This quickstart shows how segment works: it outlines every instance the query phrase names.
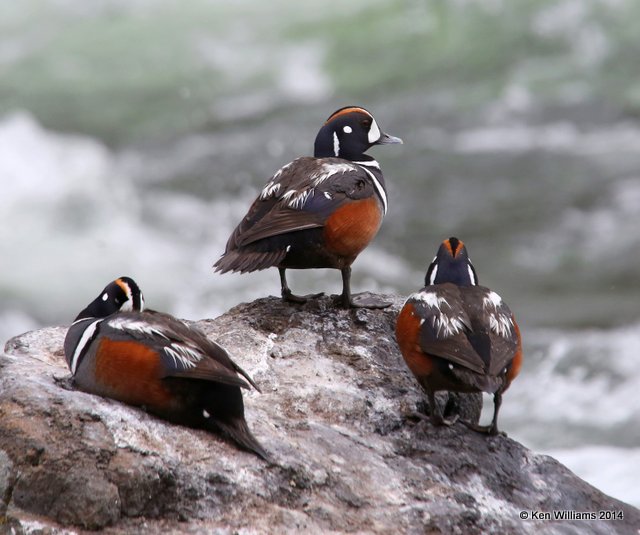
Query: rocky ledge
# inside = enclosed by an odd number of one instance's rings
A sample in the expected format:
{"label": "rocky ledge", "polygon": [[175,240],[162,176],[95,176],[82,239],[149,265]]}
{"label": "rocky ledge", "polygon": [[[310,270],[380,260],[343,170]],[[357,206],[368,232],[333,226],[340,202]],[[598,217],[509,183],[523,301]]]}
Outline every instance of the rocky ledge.
{"label": "rocky ledge", "polygon": [[[229,349],[238,363],[252,375],[263,391],[245,393],[247,419],[256,436],[274,457],[270,465],[216,435],[166,423],[138,409],[65,388],[66,367],[61,347],[66,329],[60,326],[27,333],[9,341],[0,360],[0,533],[65,533],[106,528],[107,533],[292,533],[307,532],[513,534],[563,533],[638,534],[640,511],[599,492],[550,457],[536,454],[505,436],[485,437],[458,424],[442,429],[410,416],[415,410],[425,411],[424,396],[403,363],[394,339],[394,321],[402,300],[384,311],[334,309],[330,298],[320,298],[303,306],[283,304],[279,299],[269,298],[238,306],[216,319],[197,322],[198,326]],[[598,511],[623,511],[624,520],[555,520],[521,519],[520,511]],[[457,405],[472,412],[477,399],[466,398]]]}

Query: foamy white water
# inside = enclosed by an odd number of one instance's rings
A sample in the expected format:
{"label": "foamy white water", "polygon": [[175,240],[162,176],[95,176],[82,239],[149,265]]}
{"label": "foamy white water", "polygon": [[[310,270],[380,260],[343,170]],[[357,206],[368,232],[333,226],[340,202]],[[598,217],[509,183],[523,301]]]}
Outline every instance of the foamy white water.
{"label": "foamy white water", "polygon": [[640,324],[634,324],[621,328],[553,331],[549,330],[531,330],[525,340],[525,362],[521,374],[505,395],[501,414],[503,427],[510,435],[537,451],[547,453],[566,465],[577,474],[604,492],[636,506],[640,506],[640,496],[637,483],[640,479],[639,447],[640,435],[640,374],[638,370],[638,355],[640,351]]}
{"label": "foamy white water", "polygon": [[[521,376],[514,385],[513,395],[517,400],[505,406],[505,417],[518,421],[523,406],[527,407],[526,421],[528,426],[537,424],[580,427],[586,430],[593,427],[603,432],[617,433],[617,429],[627,427],[631,430],[640,430],[640,375],[638,371],[638,352],[640,348],[640,323],[613,329],[589,329],[568,331],[532,330],[527,335],[530,351]],[[532,431],[530,440],[536,440]]]}
{"label": "foamy white water", "polygon": [[555,458],[581,477],[605,493],[623,500],[638,507],[640,503],[640,487],[638,483],[640,476],[640,470],[636,467],[640,466],[640,448],[622,448],[607,446],[587,446],[582,448],[562,449],[555,449],[543,452]]}

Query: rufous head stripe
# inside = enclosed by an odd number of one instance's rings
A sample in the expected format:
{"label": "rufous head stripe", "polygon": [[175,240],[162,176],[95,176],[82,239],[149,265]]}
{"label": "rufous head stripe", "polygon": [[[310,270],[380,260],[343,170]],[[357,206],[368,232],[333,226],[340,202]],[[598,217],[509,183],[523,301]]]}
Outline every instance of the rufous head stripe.
{"label": "rufous head stripe", "polygon": [[[450,238],[443,241],[445,247],[449,252],[454,259],[458,253],[464,249],[464,243],[460,240],[454,238]],[[455,250],[454,248],[455,245]]]}
{"label": "rufous head stripe", "polygon": [[122,289],[126,296],[130,299],[132,298],[132,293],[131,289],[126,282],[125,282],[121,279],[116,279],[116,284]]}
{"label": "rufous head stripe", "polygon": [[362,113],[368,116],[372,117],[368,111],[363,108],[354,106],[349,106],[351,107],[346,107],[336,111],[329,117],[325,123],[326,124],[340,116],[352,113]]}

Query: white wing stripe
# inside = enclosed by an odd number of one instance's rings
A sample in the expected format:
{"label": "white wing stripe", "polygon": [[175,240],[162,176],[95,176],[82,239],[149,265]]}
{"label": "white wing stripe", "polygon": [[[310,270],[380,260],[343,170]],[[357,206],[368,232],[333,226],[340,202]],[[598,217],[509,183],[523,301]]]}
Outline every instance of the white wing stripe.
{"label": "white wing stripe", "polygon": [[115,318],[107,322],[108,326],[117,330],[135,332],[150,335],[157,335],[167,339],[169,338],[164,333],[161,325],[154,324],[139,320],[134,320],[127,318]]}
{"label": "white wing stripe", "polygon": [[448,301],[443,297],[438,296],[435,292],[420,292],[413,294],[410,298],[418,300],[430,307],[441,311],[441,305],[445,305],[449,306]]}
{"label": "white wing stripe", "polygon": [[195,368],[198,362],[202,359],[203,355],[196,350],[184,345],[177,343],[172,343],[172,344],[164,348],[164,352],[173,359],[175,367],[179,367],[188,369],[191,368]]}
{"label": "white wing stripe", "polygon": [[440,337],[443,333],[445,337],[456,335],[463,330],[465,325],[462,317],[451,317],[442,313],[433,317],[433,325],[437,330],[437,336]]}
{"label": "white wing stripe", "polygon": [[439,296],[434,292],[426,292],[422,291],[411,295],[409,299],[419,301],[436,312],[433,316],[431,321],[432,325],[436,330],[438,337],[446,337],[455,335],[463,331],[466,325],[464,317],[460,316],[453,316],[446,313],[441,310],[445,307],[451,310],[451,307],[446,298]]}
{"label": "white wing stripe", "polygon": [[263,189],[260,195],[260,200],[264,200],[268,198],[277,194],[280,188],[280,183],[274,181],[270,181]]}
{"label": "white wing stripe", "polygon": [[309,177],[313,187],[317,187],[329,178],[339,173],[346,173],[357,169],[354,165],[346,163],[323,163],[322,167],[315,173]]}
{"label": "white wing stripe", "polygon": [[483,299],[483,307],[486,309],[491,306],[496,310],[502,303],[502,299],[498,294],[493,291],[489,291],[487,295]]}
{"label": "white wing stripe", "polygon": [[489,323],[491,330],[499,336],[506,338],[510,336],[512,332],[513,325],[513,321],[509,316],[502,314],[492,314],[489,318]]}

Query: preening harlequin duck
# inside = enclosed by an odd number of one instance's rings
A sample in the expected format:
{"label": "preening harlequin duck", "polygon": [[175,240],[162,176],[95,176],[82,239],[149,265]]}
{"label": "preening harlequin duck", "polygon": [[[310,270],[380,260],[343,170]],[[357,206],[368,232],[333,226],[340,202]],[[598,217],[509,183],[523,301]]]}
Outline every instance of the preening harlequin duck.
{"label": "preening harlequin duck", "polygon": [[205,334],[170,315],[145,309],[143,296],[137,284],[130,277],[120,277],[106,286],[99,296],[78,315],[66,335],[64,346],[66,359],[77,387],[86,392],[115,399],[128,404],[144,407],[150,412],[173,422],[214,431],[222,430],[244,448],[268,460],[268,454],[248,429],[244,416],[244,408],[241,388],[257,387],[247,373],[234,363],[225,349],[207,338]]}
{"label": "preening harlequin duck", "polygon": [[452,424],[437,413],[434,392],[442,390],[461,392],[485,392],[494,394],[494,412],[491,424],[486,426],[463,422],[477,431],[493,434],[498,433],[497,420],[503,393],[520,371],[523,356],[519,327],[510,309],[496,292],[478,285],[477,275],[462,241],[452,237],[442,243],[426,274],[425,287],[408,298],[397,319],[396,332],[398,343],[407,365],[428,395],[432,422],[436,424]]}
{"label": "preening harlequin duck", "polygon": [[403,143],[401,139],[383,133],[373,116],[365,108],[350,106],[338,110],[331,115],[320,130],[315,141],[314,157],[301,157],[281,168],[268,182],[243,219],[230,236],[224,253],[214,266],[221,273],[232,271],[246,273],[275,266],[279,269],[282,299],[303,304],[310,296],[296,296],[287,285],[285,269],[332,268],[341,270],[343,285],[341,302],[344,307],[382,308],[391,304],[372,297],[352,296],[350,287],[351,265],[359,254],[371,241],[377,233],[387,209],[387,195],[384,179],[378,163],[364,152],[374,145]]}

